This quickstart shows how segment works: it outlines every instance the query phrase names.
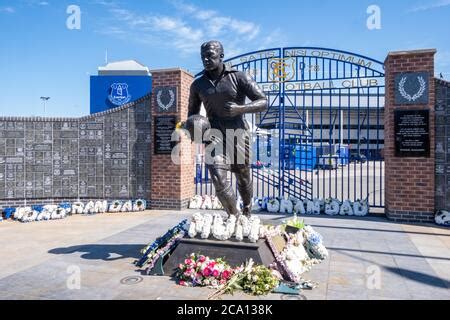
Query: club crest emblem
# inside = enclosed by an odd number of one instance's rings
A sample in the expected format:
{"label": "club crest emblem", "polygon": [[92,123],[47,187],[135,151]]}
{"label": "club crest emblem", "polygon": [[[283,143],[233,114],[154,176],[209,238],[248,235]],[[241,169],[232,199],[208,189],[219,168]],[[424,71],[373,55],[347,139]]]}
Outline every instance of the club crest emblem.
{"label": "club crest emblem", "polygon": [[269,60],[269,80],[275,82],[283,82],[292,80],[295,76],[296,67],[296,62],[294,58],[273,58]]}
{"label": "club crest emblem", "polygon": [[113,83],[111,86],[111,92],[109,96],[109,99],[112,104],[119,106],[127,103],[131,100],[131,96],[128,91],[128,84],[124,83]]}

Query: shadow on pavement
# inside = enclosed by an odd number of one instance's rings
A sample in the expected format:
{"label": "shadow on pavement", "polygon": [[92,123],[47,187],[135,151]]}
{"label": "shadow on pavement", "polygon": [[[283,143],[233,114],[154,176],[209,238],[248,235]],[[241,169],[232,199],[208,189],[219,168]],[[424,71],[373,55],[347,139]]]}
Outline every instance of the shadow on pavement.
{"label": "shadow on pavement", "polygon": [[63,248],[55,248],[48,251],[49,253],[54,254],[61,255],[65,254],[82,253],[80,258],[91,260],[97,260],[112,261],[129,258],[139,259],[141,255],[140,250],[146,245],[140,244],[125,244],[121,245],[105,244],[106,245],[98,244],[86,244],[88,245],[83,245],[67,247]]}
{"label": "shadow on pavement", "polygon": [[384,268],[391,272],[399,275],[405,278],[424,284],[445,289],[450,288],[450,282],[440,278],[430,275],[419,272],[401,268],[396,268],[392,267],[384,266]]}
{"label": "shadow on pavement", "polygon": [[[339,251],[343,254],[348,256],[359,260],[364,261],[378,265],[387,271],[391,273],[396,274],[404,278],[409,280],[427,285],[446,289],[450,287],[450,282],[442,278],[420,272],[402,268],[398,267],[387,266],[382,264],[379,264],[375,261],[354,255],[345,251],[360,251],[358,250],[340,249],[332,248],[328,249]],[[425,257],[412,255],[410,256],[415,257],[419,257],[423,258]]]}

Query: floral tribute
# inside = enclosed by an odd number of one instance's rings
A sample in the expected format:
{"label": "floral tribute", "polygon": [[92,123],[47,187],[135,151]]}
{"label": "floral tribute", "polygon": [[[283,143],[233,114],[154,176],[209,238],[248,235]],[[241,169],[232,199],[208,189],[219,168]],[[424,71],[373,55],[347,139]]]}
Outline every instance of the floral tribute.
{"label": "floral tribute", "polygon": [[183,261],[184,263],[179,264],[177,275],[180,285],[185,286],[203,286],[216,289],[225,285],[232,276],[235,271],[222,259],[210,259],[209,257],[193,253]]}
{"label": "floral tribute", "polygon": [[250,258],[245,264],[235,269],[233,275],[226,284],[209,296],[210,299],[216,298],[223,294],[232,294],[237,290],[242,290],[248,294],[257,295],[265,295],[269,293],[278,286],[281,276],[276,272],[262,265],[255,265],[253,260]]}
{"label": "floral tribute", "polygon": [[[318,285],[302,278],[303,273],[309,271],[312,267],[328,257],[328,252],[323,243],[322,236],[310,226],[306,225],[303,220],[299,220],[294,210],[294,218],[281,225],[263,225],[257,216],[253,216],[249,219],[243,215],[237,219],[233,216],[225,221],[220,213],[209,214],[195,213],[189,224],[186,219],[170,230],[166,234],[147,246],[142,250],[143,256],[136,264],[141,267],[146,266],[148,275],[154,267],[157,261],[176,246],[180,239],[184,237],[197,237],[203,239],[207,239],[211,236],[218,240],[225,240],[234,236],[239,242],[248,237],[248,242],[255,242],[259,239],[265,239],[275,258],[274,262],[268,266],[258,265],[251,259],[239,267],[233,268],[222,258],[214,259],[200,253],[193,253],[186,257],[178,266],[176,277],[179,285],[193,287],[198,286],[211,288],[216,290],[209,298],[216,298],[222,294],[229,293],[233,294],[237,289],[253,295],[264,295],[274,291],[280,293],[286,292],[286,284],[282,283],[288,281],[291,288],[294,284],[296,289],[314,288]],[[318,208],[321,203],[317,203]]]}
{"label": "floral tribute", "polygon": [[225,293],[229,293],[233,294],[236,290],[242,290],[247,293],[255,295],[264,295],[269,293],[278,286],[281,277],[268,268],[262,265],[255,265],[252,259],[248,260],[245,265],[235,268],[230,267],[223,259],[212,259],[203,255],[193,253],[178,266],[177,276],[179,285],[186,286],[199,286],[211,288],[216,290],[209,298],[215,298]]}
{"label": "floral tribute", "polygon": [[[322,236],[318,233],[310,226],[303,226],[296,234],[290,234],[282,233],[279,228],[265,231],[267,242],[276,259],[275,263],[272,266],[273,269],[279,271],[286,280],[300,284],[304,284],[305,282],[301,275],[310,270],[312,266],[319,263],[328,257],[328,253],[322,241]],[[283,250],[280,253],[276,248],[271,238],[281,233],[287,242]]]}
{"label": "floral tribute", "polygon": [[193,238],[198,235],[203,239],[207,239],[212,235],[215,239],[223,241],[232,238],[233,236],[239,241],[243,241],[246,237],[251,243],[256,243],[260,237],[260,230],[261,222],[258,216],[253,215],[249,218],[243,215],[242,215],[236,220],[236,216],[232,215],[225,221],[220,213],[214,213],[214,215],[197,212],[193,214],[189,227],[188,232],[189,237]]}
{"label": "floral tribute", "polygon": [[[294,197],[282,198],[265,197],[261,198],[255,197],[252,200],[252,211],[256,212],[265,211],[272,213],[292,214],[295,212],[299,214],[318,215],[322,214],[333,215],[356,216],[365,216],[369,214],[369,207],[368,198],[353,202],[349,200],[341,201],[337,199],[331,198],[324,199],[320,198],[310,199],[298,199]],[[189,208],[194,209],[219,210],[224,209],[216,196],[203,196],[195,195],[190,201]]]}
{"label": "floral tribute", "polygon": [[153,242],[149,244],[141,250],[142,256],[139,260],[135,262],[136,266],[141,267],[147,266],[146,269],[146,273],[149,274],[159,257],[160,257],[165,253],[175,247],[175,246],[181,238],[185,236],[187,228],[187,218],[171,229],[166,232],[163,236],[158,238]]}

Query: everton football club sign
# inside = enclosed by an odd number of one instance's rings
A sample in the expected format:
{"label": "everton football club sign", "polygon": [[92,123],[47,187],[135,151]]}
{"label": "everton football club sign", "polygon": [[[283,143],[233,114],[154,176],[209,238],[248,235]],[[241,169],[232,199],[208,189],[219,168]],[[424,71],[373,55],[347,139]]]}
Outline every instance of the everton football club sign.
{"label": "everton football club sign", "polygon": [[128,84],[126,83],[113,83],[111,86],[111,92],[108,98],[112,104],[117,105],[115,106],[120,106],[127,103],[131,100],[131,96],[129,93],[128,88]]}

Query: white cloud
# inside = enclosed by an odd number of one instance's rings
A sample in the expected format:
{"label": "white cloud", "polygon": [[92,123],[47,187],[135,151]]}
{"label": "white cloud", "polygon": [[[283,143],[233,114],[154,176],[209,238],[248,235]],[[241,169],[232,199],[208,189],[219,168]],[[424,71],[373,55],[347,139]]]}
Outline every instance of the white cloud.
{"label": "white cloud", "polygon": [[260,47],[257,49],[259,50],[276,47],[281,47],[285,46],[287,42],[287,38],[280,28],[277,28],[269,33],[264,37],[260,43]]}
{"label": "white cloud", "polygon": [[164,16],[159,17],[152,17],[151,21],[155,30],[167,33],[172,38],[174,46],[179,49],[186,53],[190,52],[194,52],[197,50],[198,44],[204,36],[202,30],[196,29],[191,27],[184,22],[180,20],[170,17]]}
{"label": "white cloud", "polygon": [[152,44],[158,43],[167,45],[169,43],[184,53],[192,52],[203,36],[202,31],[192,27],[182,20],[174,17],[159,15],[152,15],[135,12],[121,8],[115,3],[100,1],[98,3],[107,7],[115,26],[111,27],[111,23],[96,32],[103,34],[115,36],[122,38],[126,36],[138,42]]}
{"label": "white cloud", "polygon": [[[226,57],[230,57],[253,49],[268,39],[282,38],[279,28],[276,33],[270,32],[269,36],[262,34],[262,28],[257,24],[251,21],[247,21],[224,15],[214,10],[200,8],[180,0],[166,0],[175,7],[173,14],[165,15],[158,13],[140,12],[122,8],[116,2],[104,0],[96,0],[97,4],[104,6],[109,15],[107,19],[102,22],[103,28],[97,32],[123,38],[126,34],[129,40],[168,47],[174,47],[183,55],[198,53],[200,44],[207,40],[216,39],[221,41],[226,49]],[[116,26],[111,29],[111,25]]]}
{"label": "white cloud", "polygon": [[0,13],[15,13],[15,9],[12,7],[0,7]]}
{"label": "white cloud", "polygon": [[252,40],[260,33],[260,27],[253,22],[241,20],[226,16],[220,15],[217,11],[213,10],[203,9],[190,4],[187,4],[180,0],[171,0],[170,2],[183,14],[190,15],[195,19],[203,23],[203,28],[212,36],[225,36],[231,32],[232,36],[236,34],[241,36],[244,35],[246,40]]}
{"label": "white cloud", "polygon": [[115,17],[116,18],[122,21],[130,21],[137,17],[136,16],[136,15],[130,11],[125,9],[117,8],[114,7],[108,10],[112,13]]}
{"label": "white cloud", "polygon": [[127,35],[127,32],[124,30],[116,26],[108,26],[96,32],[102,34],[106,35],[125,36]]}
{"label": "white cloud", "polygon": [[450,0],[441,0],[439,1],[423,5],[416,6],[410,9],[409,12],[416,12],[425,11],[433,9],[441,8],[443,7],[450,6]]}
{"label": "white cloud", "polygon": [[49,6],[50,4],[50,2],[49,1],[33,0],[21,0],[22,3],[29,7],[44,6]]}

